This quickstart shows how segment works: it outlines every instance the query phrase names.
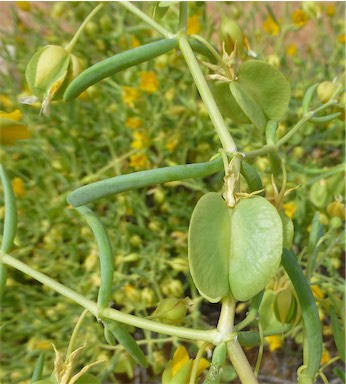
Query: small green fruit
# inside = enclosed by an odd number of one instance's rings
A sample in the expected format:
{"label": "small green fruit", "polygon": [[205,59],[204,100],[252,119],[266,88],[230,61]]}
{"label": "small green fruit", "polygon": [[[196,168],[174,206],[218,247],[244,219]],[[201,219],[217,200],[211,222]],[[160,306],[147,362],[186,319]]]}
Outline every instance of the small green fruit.
{"label": "small green fruit", "polygon": [[166,324],[175,325],[181,324],[184,320],[186,316],[189,299],[180,299],[171,297],[173,298],[167,298],[161,301],[156,309],[153,314],[152,318],[158,318],[162,322]]}
{"label": "small green fruit", "polygon": [[336,89],[337,88],[337,84],[327,81],[320,83],[317,88],[317,96],[319,100],[322,103],[327,103]]}
{"label": "small green fruit", "polygon": [[219,36],[221,40],[224,44],[224,47],[227,53],[230,54],[232,53],[235,47],[240,54],[242,54],[244,49],[243,34],[241,29],[237,23],[232,20],[224,19],[221,24],[219,31]]}

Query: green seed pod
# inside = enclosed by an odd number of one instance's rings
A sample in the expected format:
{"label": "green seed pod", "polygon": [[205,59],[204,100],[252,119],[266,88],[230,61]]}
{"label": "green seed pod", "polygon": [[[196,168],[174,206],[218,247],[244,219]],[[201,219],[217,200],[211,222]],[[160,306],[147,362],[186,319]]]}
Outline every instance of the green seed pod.
{"label": "green seed pod", "polygon": [[187,311],[187,301],[185,298],[184,300],[172,297],[173,298],[168,298],[161,301],[158,306],[154,312],[152,316],[154,318],[158,318],[162,323],[173,325],[177,325],[183,322],[185,318]]}
{"label": "green seed pod", "polygon": [[276,297],[274,303],[274,312],[277,320],[282,324],[286,324],[291,322],[296,319],[297,311],[297,301],[292,291],[291,287],[288,286],[276,293]]}
{"label": "green seed pod", "polygon": [[327,81],[320,83],[317,88],[317,96],[320,102],[324,104],[325,103],[329,100],[336,89],[337,88],[337,84]]}
{"label": "green seed pod", "polygon": [[80,73],[81,69],[78,58],[67,51],[63,47],[55,45],[49,45],[39,49],[30,60],[26,69],[25,74],[29,87],[34,96],[39,98],[43,98],[42,108],[44,113],[50,101],[54,99],[56,100],[61,99],[65,90],[70,82]]}
{"label": "green seed pod", "polygon": [[[72,79],[80,73],[80,64],[78,58],[66,51],[63,47],[55,45],[49,45],[39,49],[34,55],[29,62],[25,72],[26,79],[30,89],[35,96],[40,97],[44,96],[48,91],[54,91],[54,96],[63,84],[66,78]],[[53,90],[51,88],[54,86]]]}
{"label": "green seed pod", "polygon": [[241,29],[237,23],[232,20],[228,19],[224,19],[220,25],[219,34],[220,39],[224,45],[225,51],[229,54],[233,53],[235,46],[237,51],[241,54],[243,53],[244,49],[243,34]]}

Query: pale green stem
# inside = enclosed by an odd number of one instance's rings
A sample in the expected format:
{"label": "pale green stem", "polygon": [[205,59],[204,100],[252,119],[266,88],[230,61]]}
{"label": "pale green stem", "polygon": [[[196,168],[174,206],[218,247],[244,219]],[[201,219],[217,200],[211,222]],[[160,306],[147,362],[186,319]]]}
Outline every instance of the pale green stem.
{"label": "pale green stem", "polygon": [[72,334],[70,340],[67,351],[66,355],[67,357],[73,352],[77,335],[80,329],[82,323],[84,319],[89,312],[86,308],[82,313],[77,322],[75,326]]}
{"label": "pale green stem", "polygon": [[[257,383],[257,380],[248,361],[246,356],[243,351],[236,337],[233,337],[227,344],[228,353],[230,360],[240,379],[242,383],[247,384],[253,384]],[[217,329],[223,340],[229,339],[234,329],[235,303],[233,297],[227,297],[223,299],[220,317],[218,322]]]}
{"label": "pale green stem", "polygon": [[260,343],[256,365],[254,370],[254,374],[257,378],[258,375],[262,359],[264,350],[264,339],[263,330],[260,322],[258,322],[259,333],[260,337]]}
{"label": "pale green stem", "polygon": [[97,317],[98,309],[96,303],[86,298],[78,293],[40,272],[35,270],[24,263],[16,259],[10,255],[2,253],[4,254],[0,254],[1,258],[1,262],[14,268],[26,274],[50,288],[77,303],[86,309],[90,312]]}
{"label": "pale green stem", "polygon": [[208,113],[218,135],[224,150],[228,153],[233,153],[237,151],[236,145],[226,126],[222,116],[219,110],[209,87],[200,68],[196,58],[186,36],[182,35],[179,39],[179,46],[191,73],[200,95],[208,111]]}
{"label": "pale green stem", "polygon": [[87,17],[83,22],[77,31],[74,36],[69,43],[65,46],[65,50],[69,53],[71,53],[74,47],[78,40],[80,35],[83,31],[85,28],[87,24],[92,18],[104,5],[103,1],[102,3],[98,4],[95,8]]}
{"label": "pale green stem", "polygon": [[281,145],[288,141],[291,137],[295,135],[296,132],[304,126],[306,122],[310,120],[313,116],[313,112],[308,112],[289,132],[279,140],[276,142],[274,146],[278,149]]}
{"label": "pale green stem", "polygon": [[293,137],[299,129],[300,129],[312,118],[318,113],[327,108],[336,104],[336,100],[333,99],[326,103],[322,105],[314,110],[309,112],[305,114],[297,124],[285,135],[273,145],[266,145],[259,149],[251,151],[244,153],[242,153],[245,158],[253,158],[259,156],[265,155],[269,153],[278,151],[279,147],[285,143]]}
{"label": "pale green stem", "polygon": [[220,66],[222,67],[224,71],[230,78],[232,77],[229,69],[223,60],[221,56],[213,46],[207,41],[202,37],[199,35],[198,35],[193,34],[188,36],[191,37],[198,41],[206,47],[212,54],[215,58],[219,65]]}
{"label": "pale green stem", "polygon": [[125,324],[163,334],[177,337],[189,340],[205,341],[216,345],[220,340],[219,334],[216,329],[208,330],[198,330],[168,325],[150,320],[146,319],[142,319],[133,315],[123,313],[115,309],[107,308],[100,310],[97,304],[78,293],[38,271],[37,271],[8,254],[0,253],[1,262],[14,268],[32,277],[43,284],[80,305],[86,309],[97,318],[106,318],[118,321]]}
{"label": "pale green stem", "polygon": [[202,357],[205,350],[209,343],[203,343],[203,344],[199,349],[193,363],[193,367],[192,368],[190,377],[189,384],[195,384],[196,382],[197,373],[198,369],[199,363]]}
{"label": "pale green stem", "polygon": [[234,324],[235,310],[235,303],[234,298],[230,296],[223,299],[222,304],[220,315],[218,322],[217,329],[220,334],[221,334],[223,339],[227,339],[233,331]]}
{"label": "pale green stem", "polygon": [[121,2],[117,3],[121,5],[129,11],[137,16],[142,20],[149,25],[154,29],[161,34],[166,38],[173,38],[175,35],[170,32],[140,10],[134,5],[130,2],[125,1],[127,2],[119,1]]}
{"label": "pale green stem", "polygon": [[178,30],[183,32],[186,33],[187,24],[188,8],[188,3],[186,2],[182,2],[178,5],[180,6],[179,13],[179,25]]}
{"label": "pale green stem", "polygon": [[242,349],[238,341],[235,339],[227,342],[228,355],[231,362],[233,366],[237,373],[241,383],[246,384],[258,384],[258,382],[247,359],[247,358]]}

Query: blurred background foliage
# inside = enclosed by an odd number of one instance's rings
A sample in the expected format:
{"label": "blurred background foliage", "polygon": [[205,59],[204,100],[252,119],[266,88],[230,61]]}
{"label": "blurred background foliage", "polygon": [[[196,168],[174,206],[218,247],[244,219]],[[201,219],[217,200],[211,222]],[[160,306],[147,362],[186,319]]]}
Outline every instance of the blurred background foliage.
{"label": "blurred background foliage", "polygon": [[[46,274],[91,299],[95,299],[99,282],[97,251],[93,236],[83,219],[65,203],[66,196],[78,186],[106,178],[139,170],[209,160],[221,146],[182,57],[175,51],[115,75],[88,89],[73,103],[52,102],[49,118],[39,114],[41,105],[28,106],[19,102],[19,98],[28,95],[24,72],[31,57],[40,46],[50,44],[65,45],[95,5],[90,2],[15,2],[0,4],[4,17],[0,30],[0,110],[7,112],[19,109],[24,123],[29,127],[33,138],[8,148],[0,148],[0,156],[11,176],[17,200],[19,223],[13,255]],[[188,272],[187,251],[187,228],[194,205],[204,192],[222,190],[222,173],[202,179],[176,182],[121,194],[93,204],[108,230],[112,243],[116,268],[114,279],[114,307],[141,316],[148,316],[162,298],[190,296],[194,305],[185,322],[186,326],[203,328],[216,324],[219,306],[205,304],[198,295]],[[216,46],[221,47],[216,31],[223,15],[238,22],[257,57],[278,67],[291,83],[292,95],[289,109],[278,127],[281,137],[302,117],[302,98],[307,88],[316,83],[340,77],[344,70],[345,45],[344,2],[245,2],[189,3],[188,32],[200,34]],[[284,208],[295,223],[294,249],[302,254],[303,265],[314,212],[319,211],[321,228],[325,236],[318,249],[318,269],[314,279],[314,288],[324,326],[325,346],[325,363],[337,355],[331,332],[328,311],[331,295],[341,301],[343,289],[344,262],[343,221],[345,217],[343,158],[345,93],[340,100],[342,116],[329,123],[307,124],[280,151],[286,163],[289,188],[300,187],[288,196]],[[39,351],[47,351],[47,374],[54,358],[51,341],[61,350],[65,350],[74,326],[82,311],[78,306],[11,268],[4,298],[1,304],[1,383],[28,383]],[[103,339],[101,326],[88,316],[81,328],[88,345],[82,357],[88,362],[103,358],[104,364],[91,369],[105,382],[126,383],[135,378],[143,383],[156,382],[178,340],[164,337],[161,343],[151,341],[162,336],[133,330],[138,338],[144,338],[151,367],[148,372],[137,369],[121,348],[110,349]],[[84,68],[107,57],[159,38],[158,34],[114,2],[109,2],[88,25],[73,53],[80,58]],[[293,362],[294,369],[285,373],[280,372],[296,354],[299,361],[299,334],[289,339],[268,339],[262,369],[289,379],[300,363]],[[226,120],[240,152],[259,148],[265,143],[262,133],[250,126],[240,126]],[[268,194],[272,192],[267,158],[259,157],[254,162]],[[177,28],[177,8],[173,5],[161,21],[169,30]],[[138,7],[152,14],[152,3],[140,3]],[[246,304],[240,304],[237,316],[240,321],[246,312]],[[0,195],[0,218],[5,211]],[[283,346],[288,343],[292,352],[285,352]]]}

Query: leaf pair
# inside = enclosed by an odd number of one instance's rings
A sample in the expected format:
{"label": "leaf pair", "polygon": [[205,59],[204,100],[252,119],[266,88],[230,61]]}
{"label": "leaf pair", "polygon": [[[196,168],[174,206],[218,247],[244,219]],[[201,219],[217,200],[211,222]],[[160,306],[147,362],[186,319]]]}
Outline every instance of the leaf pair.
{"label": "leaf pair", "polygon": [[229,82],[217,81],[210,86],[222,114],[237,123],[251,123],[259,128],[264,129],[268,120],[280,120],[287,109],[290,98],[290,85],[286,79],[279,70],[264,61],[254,60],[249,60],[241,65],[236,75],[236,79]]}
{"label": "leaf pair", "polygon": [[234,208],[228,208],[219,193],[207,193],[198,201],[192,216],[189,231],[189,261],[191,274],[195,284],[201,295],[214,304],[230,294],[237,300],[246,301],[260,292],[275,274],[280,263],[283,241],[283,232],[281,219],[277,211],[265,198],[257,196],[241,200]]}

